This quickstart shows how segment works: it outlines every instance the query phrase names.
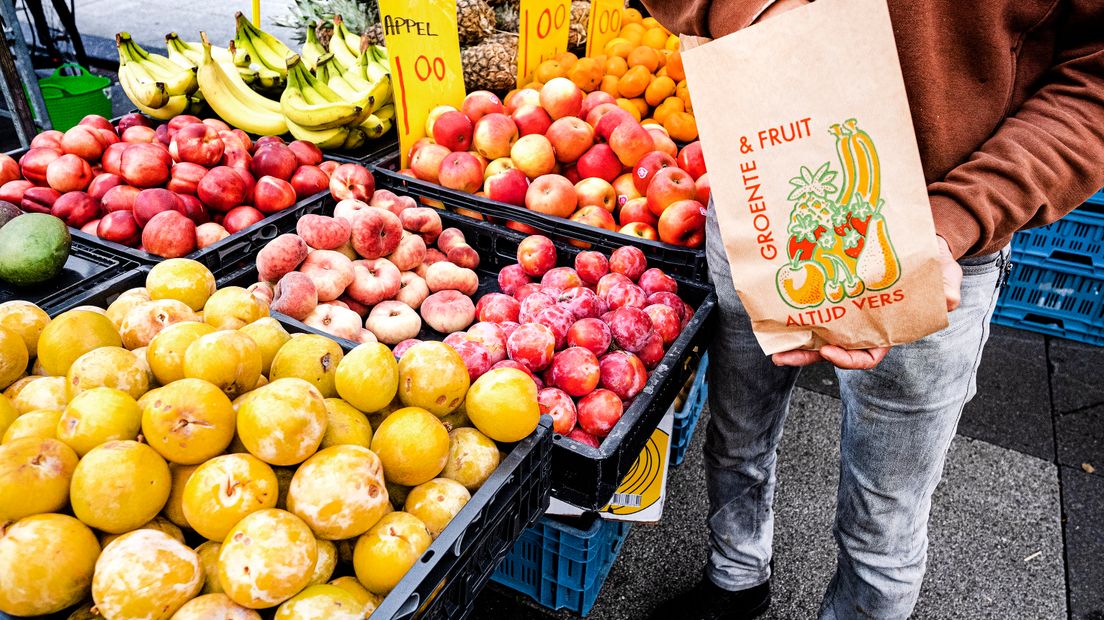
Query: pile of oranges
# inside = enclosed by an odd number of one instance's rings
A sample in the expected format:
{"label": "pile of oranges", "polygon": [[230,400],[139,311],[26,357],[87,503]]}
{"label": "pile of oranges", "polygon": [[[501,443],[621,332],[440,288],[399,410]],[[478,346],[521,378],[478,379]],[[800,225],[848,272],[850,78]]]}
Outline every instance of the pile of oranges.
{"label": "pile of oranges", "polygon": [[534,82],[525,86],[537,89],[555,77],[567,77],[586,93],[601,90],[613,96],[619,105],[644,124],[660,124],[675,141],[690,142],[697,139],[698,132],[679,49],[679,39],[651,17],[644,18],[637,9],[625,9],[622,29],[618,36],[607,43],[601,53],[590,57],[580,58],[569,52],[543,62],[537,69]]}

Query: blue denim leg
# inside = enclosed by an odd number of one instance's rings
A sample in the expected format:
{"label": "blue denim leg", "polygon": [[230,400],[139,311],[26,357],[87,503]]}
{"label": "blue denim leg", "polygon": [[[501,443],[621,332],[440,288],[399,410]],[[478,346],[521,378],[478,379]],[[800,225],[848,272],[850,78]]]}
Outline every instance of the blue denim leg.
{"label": "blue denim leg", "polygon": [[729,590],[747,589],[765,582],[770,576],[776,453],[793,386],[798,376],[798,369],[776,367],[763,352],[753,335],[749,319],[734,289],[728,262],[718,228],[714,207],[710,204],[707,221],[707,253],[711,277],[719,299],[717,329],[710,348],[709,389],[710,418],[705,445],[705,465],[709,495],[710,557],[707,575],[716,585]]}
{"label": "blue denim leg", "polygon": [[870,371],[838,371],[843,407],[840,476],[834,532],[838,547],[837,569],[827,591],[820,613],[821,619],[866,618],[892,619],[909,617],[917,600],[926,566],[928,521],[932,494],[941,477],[945,459],[964,405],[976,392],[975,378],[1008,255],[1007,249],[1002,253],[963,261],[962,305],[950,315],[950,324],[946,329],[913,343],[893,348],[880,365]]}

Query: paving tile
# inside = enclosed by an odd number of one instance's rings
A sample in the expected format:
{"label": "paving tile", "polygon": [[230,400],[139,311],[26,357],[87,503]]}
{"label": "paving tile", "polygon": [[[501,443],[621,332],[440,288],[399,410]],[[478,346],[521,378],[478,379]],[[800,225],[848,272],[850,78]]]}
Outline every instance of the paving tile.
{"label": "paving tile", "polygon": [[1104,522],[1104,478],[1090,475],[1077,468],[1062,467],[1062,502],[1066,521],[1065,530],[1071,618],[1075,620],[1101,620],[1104,616],[1104,538],[1101,533]]}
{"label": "paving tile", "polygon": [[1049,344],[1049,354],[1054,408],[1057,413],[1065,413],[1104,404],[1104,380],[1101,379],[1100,370],[1104,365],[1104,347],[1096,347],[1058,338],[1051,338]]}
{"label": "paving tile", "polygon": [[1050,405],[1045,336],[994,325],[977,375],[977,395],[965,407],[958,429],[959,434],[982,440],[1047,460],[1054,459],[1054,437]]}
{"label": "paving tile", "polygon": [[797,382],[797,386],[828,396],[839,398],[839,386],[838,379],[833,366],[825,362],[821,362],[802,369]]}
{"label": "paving tile", "polygon": [[1056,439],[1058,460],[1060,464],[1080,469],[1086,464],[1092,468],[1096,476],[1104,476],[1104,404],[1089,409],[1056,416]]}

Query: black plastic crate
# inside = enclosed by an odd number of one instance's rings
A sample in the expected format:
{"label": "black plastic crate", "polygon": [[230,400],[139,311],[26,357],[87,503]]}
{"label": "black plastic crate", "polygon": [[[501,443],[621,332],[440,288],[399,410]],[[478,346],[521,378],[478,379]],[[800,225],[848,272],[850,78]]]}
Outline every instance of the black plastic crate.
{"label": "black plastic crate", "polygon": [[[254,255],[283,228],[287,220],[293,224],[302,216],[313,212],[312,209],[317,208],[319,198],[328,193],[328,190],[300,200],[287,209],[267,216],[256,224],[235,233],[211,245],[188,254],[184,258],[195,260],[207,266],[216,276],[225,273],[227,265],[232,265],[244,257]],[[100,238],[95,235],[82,232],[76,228],[68,228],[75,239],[80,239],[94,246],[98,246],[127,256],[143,264],[155,264],[166,258]],[[25,153],[26,148],[6,153],[17,160]]]}
{"label": "black plastic crate", "polygon": [[23,287],[0,282],[0,302],[18,299],[33,302],[49,314],[55,314],[59,309],[81,305],[81,301],[100,290],[109,289],[140,266],[136,259],[89,242],[84,235],[73,235],[69,256],[60,274],[46,283]]}
{"label": "black plastic crate", "polygon": [[709,275],[704,248],[688,248],[609,231],[563,218],[538,213],[523,207],[501,202],[446,188],[437,184],[398,173],[400,156],[396,151],[372,163],[373,171],[376,175],[377,187],[394,191],[401,190],[429,199],[440,201],[447,210],[465,209],[478,212],[488,217],[502,222],[513,221],[528,225],[557,240],[582,242],[608,254],[618,247],[629,245],[640,247],[647,255],[651,264],[662,268],[671,275],[677,275],[688,281],[708,283]]}
{"label": "black plastic crate", "polygon": [[[491,575],[522,533],[541,517],[549,505],[552,459],[552,419],[543,415],[535,432],[528,437],[514,444],[499,444],[506,454],[499,466],[477,491],[370,617],[374,620],[384,619],[404,620],[415,616],[427,619],[460,619],[469,615],[477,595],[487,583]],[[76,305],[91,304],[105,308],[127,289],[144,286],[148,268],[132,271],[109,288],[105,287],[75,303],[50,314],[55,314]],[[314,331],[300,323],[273,313],[290,333]],[[247,286],[251,281],[247,272],[239,272],[236,276],[222,279],[220,286],[236,285]],[[48,617],[60,620],[67,617],[68,611]],[[337,340],[348,351],[355,344]],[[0,620],[17,620],[1,612]]]}
{"label": "black plastic crate", "polygon": [[[557,435],[555,441],[552,493],[554,497],[589,510],[598,510],[605,506],[635,461],[654,430],[699,362],[706,347],[711,329],[708,325],[712,318],[717,299],[712,287],[675,276],[679,286],[679,295],[695,309],[694,317],[667,351],[663,360],[650,374],[648,383],[599,447],[594,448]],[[527,235],[498,225],[445,211],[440,211],[444,227],[456,227],[463,231],[467,242],[480,254],[481,262],[476,271],[480,279],[476,300],[485,293],[498,291],[497,274],[502,267],[515,263],[518,245]],[[246,260],[219,283],[257,281],[256,264]],[[567,243],[556,242],[559,265],[572,265],[576,254],[583,250]],[[272,313],[302,331],[325,334],[289,317]],[[329,196],[321,201],[320,214],[332,214],[335,202]],[[445,336],[424,327],[418,338],[440,340]],[[401,191],[399,193],[417,197],[417,193]],[[280,232],[293,232],[294,224]],[[356,344],[334,338],[346,346]]]}
{"label": "black plastic crate", "polygon": [[399,143],[396,129],[392,128],[378,139],[367,141],[361,148],[349,151],[343,150],[326,151],[325,154],[327,158],[343,162],[355,163],[367,166],[376,161],[399,151]]}

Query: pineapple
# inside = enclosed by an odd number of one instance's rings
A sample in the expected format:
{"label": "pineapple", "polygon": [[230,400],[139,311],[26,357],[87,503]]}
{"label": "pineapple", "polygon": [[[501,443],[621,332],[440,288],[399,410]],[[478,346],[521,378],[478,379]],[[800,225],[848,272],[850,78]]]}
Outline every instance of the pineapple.
{"label": "pineapple", "polygon": [[460,43],[464,45],[471,45],[481,41],[495,30],[496,22],[494,11],[486,0],[457,0],[457,18]]}
{"label": "pineapple", "polygon": [[478,44],[461,50],[461,57],[464,71],[467,90],[489,90],[502,93],[514,88],[516,84],[518,35],[500,32],[488,37]]}
{"label": "pineapple", "polygon": [[355,33],[362,33],[379,20],[378,7],[375,0],[292,0],[289,7],[292,12],[272,20],[275,25],[286,27],[295,31],[293,37],[301,45],[305,39],[305,29],[312,23],[318,23],[317,34],[322,44],[327,46],[332,27],[332,19],[334,15],[343,15],[346,28]]}
{"label": "pineapple", "polygon": [[504,31],[517,33],[520,29],[520,19],[519,14],[520,4],[520,0],[506,0],[494,8],[497,22],[497,29]]}

